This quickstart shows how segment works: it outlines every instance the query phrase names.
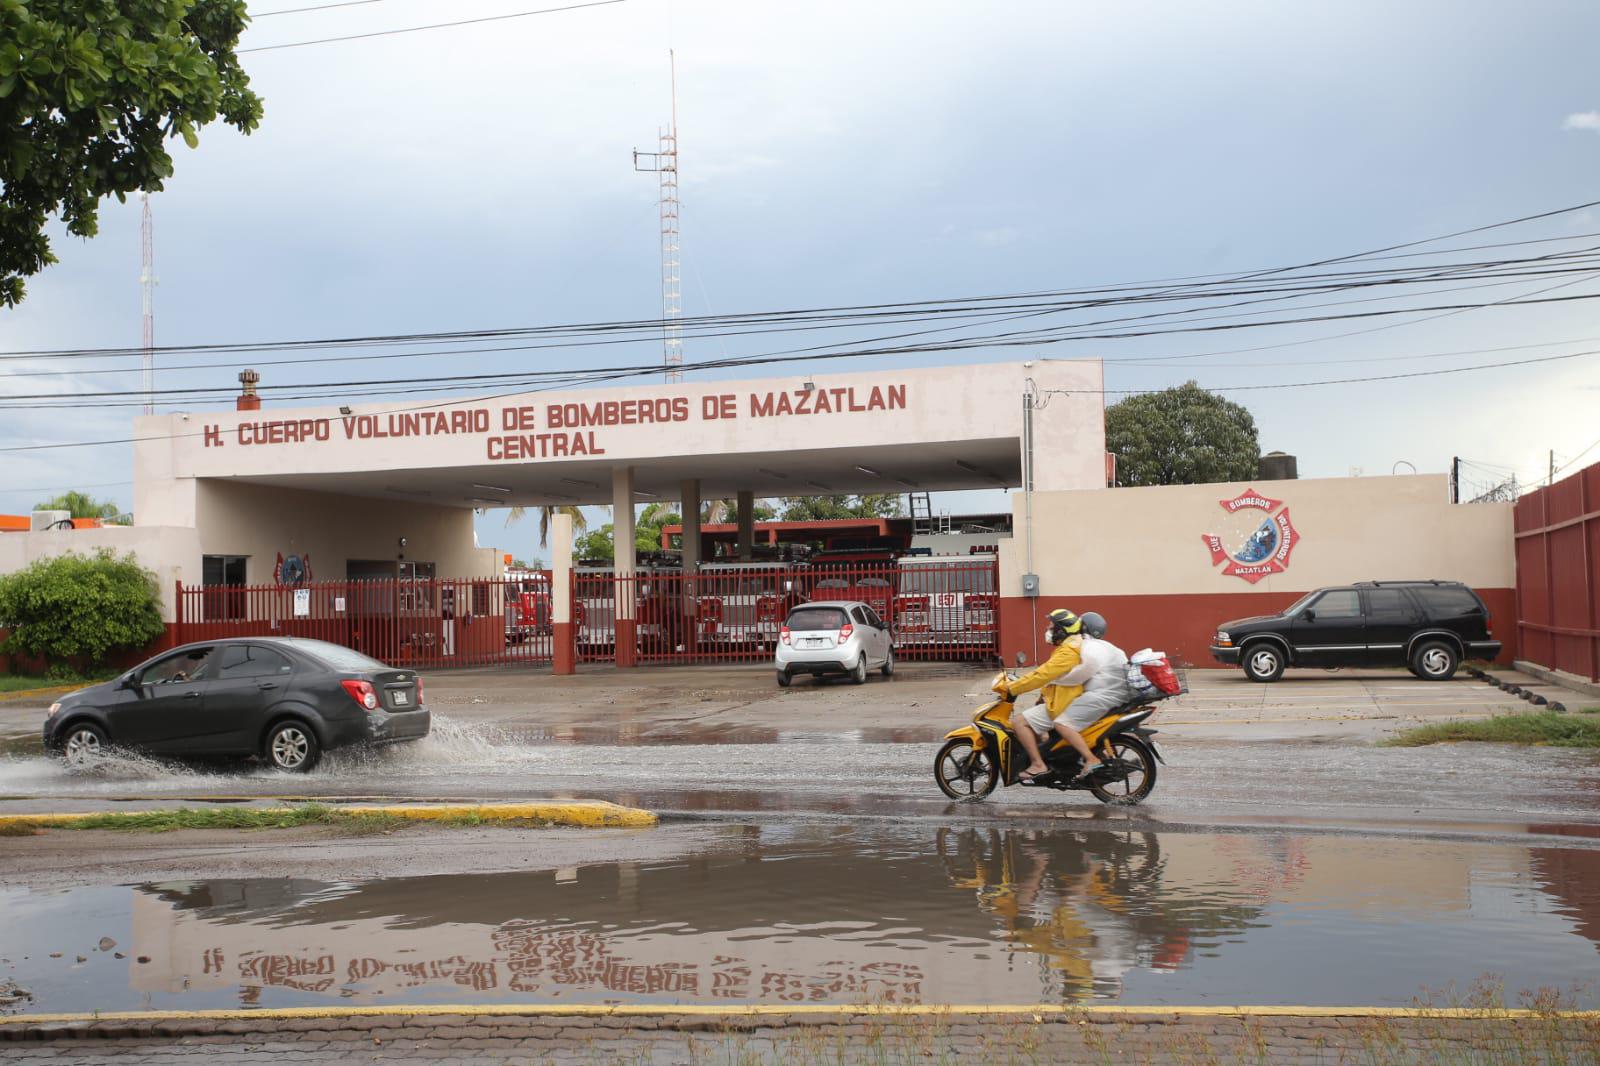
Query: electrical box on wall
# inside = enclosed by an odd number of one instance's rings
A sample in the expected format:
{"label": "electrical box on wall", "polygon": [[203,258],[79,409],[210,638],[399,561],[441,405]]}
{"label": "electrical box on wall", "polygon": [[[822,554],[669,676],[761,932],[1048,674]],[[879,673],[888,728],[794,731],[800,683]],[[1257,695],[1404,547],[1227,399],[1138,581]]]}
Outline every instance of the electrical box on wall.
{"label": "electrical box on wall", "polygon": [[1040,585],[1038,574],[1029,573],[1022,575],[1022,588],[1024,596],[1031,597],[1038,597]]}

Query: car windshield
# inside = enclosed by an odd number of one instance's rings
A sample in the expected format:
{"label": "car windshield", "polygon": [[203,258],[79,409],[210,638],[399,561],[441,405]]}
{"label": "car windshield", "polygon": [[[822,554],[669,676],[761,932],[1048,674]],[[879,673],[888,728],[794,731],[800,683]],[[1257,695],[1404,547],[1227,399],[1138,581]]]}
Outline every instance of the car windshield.
{"label": "car windshield", "polygon": [[847,620],[844,612],[837,608],[806,607],[797,609],[791,613],[786,624],[791,630],[802,631],[823,631],[840,629]]}
{"label": "car windshield", "polygon": [[313,639],[295,638],[283,642],[317,659],[333,669],[346,672],[360,672],[391,669],[388,665],[341,645]]}

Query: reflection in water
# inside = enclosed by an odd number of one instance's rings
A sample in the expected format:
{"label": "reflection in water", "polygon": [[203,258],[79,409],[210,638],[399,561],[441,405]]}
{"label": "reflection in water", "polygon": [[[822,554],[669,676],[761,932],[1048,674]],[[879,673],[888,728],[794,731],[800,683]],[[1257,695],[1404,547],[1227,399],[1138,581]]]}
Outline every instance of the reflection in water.
{"label": "reflection in water", "polygon": [[[38,1009],[314,1004],[340,998],[360,1002],[595,1002],[818,1003],[1067,1002],[1109,997],[1132,1003],[1217,1002],[1406,1003],[1422,989],[1499,973],[1511,988],[1574,984],[1594,969],[1597,852],[1282,834],[1155,833],[1142,831],[747,826],[730,829],[710,852],[550,871],[333,883],[291,879],[220,880],[6,895],[9,974],[35,990]],[[63,973],[46,956],[108,931],[147,963],[96,957]],[[512,839],[536,849],[537,835]]]}

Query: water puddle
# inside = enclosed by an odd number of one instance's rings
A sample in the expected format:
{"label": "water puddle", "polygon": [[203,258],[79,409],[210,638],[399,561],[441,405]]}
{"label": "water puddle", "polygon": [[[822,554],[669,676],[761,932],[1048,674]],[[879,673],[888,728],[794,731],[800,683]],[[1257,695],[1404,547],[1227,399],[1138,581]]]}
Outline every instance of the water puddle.
{"label": "water puddle", "polygon": [[548,871],[337,882],[290,879],[201,880],[43,891],[0,889],[5,918],[0,974],[31,990],[33,1011],[399,1003],[1021,1003],[1034,1002],[1407,1004],[1426,989],[1469,986],[1485,974],[1496,974],[1510,994],[1542,985],[1577,990],[1584,1005],[1596,1006],[1595,989],[1579,987],[1600,969],[1600,850],[1357,840],[1319,835],[788,826],[728,828],[716,848],[646,861],[604,862]]}

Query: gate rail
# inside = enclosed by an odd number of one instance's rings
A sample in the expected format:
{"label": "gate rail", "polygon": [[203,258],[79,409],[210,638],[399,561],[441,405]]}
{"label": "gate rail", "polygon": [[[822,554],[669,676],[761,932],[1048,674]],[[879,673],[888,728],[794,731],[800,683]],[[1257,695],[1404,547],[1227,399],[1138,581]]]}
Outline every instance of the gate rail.
{"label": "gate rail", "polygon": [[1547,667],[1600,682],[1600,463],[1519,498],[1514,511],[1517,582],[1516,595],[1519,658]]}

